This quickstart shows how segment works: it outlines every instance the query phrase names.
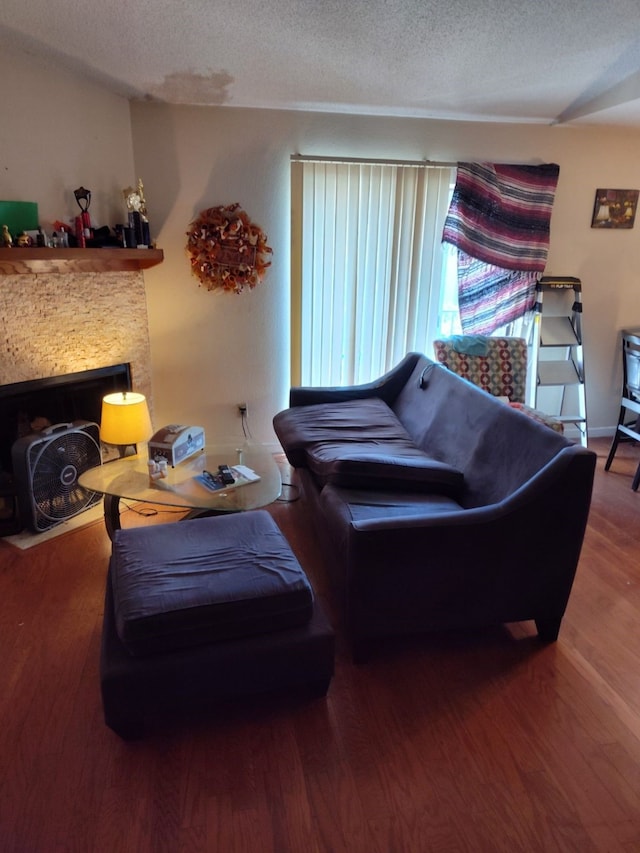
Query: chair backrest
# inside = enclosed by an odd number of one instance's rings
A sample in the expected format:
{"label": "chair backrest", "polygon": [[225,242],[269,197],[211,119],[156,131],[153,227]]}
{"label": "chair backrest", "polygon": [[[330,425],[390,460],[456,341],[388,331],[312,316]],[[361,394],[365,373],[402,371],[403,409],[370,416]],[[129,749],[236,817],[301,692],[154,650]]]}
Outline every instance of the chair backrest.
{"label": "chair backrest", "polygon": [[624,382],[624,395],[635,401],[640,401],[640,328],[636,328],[622,331]]}
{"label": "chair backrest", "polygon": [[445,367],[495,396],[508,398],[511,403],[524,403],[526,391],[527,361],[527,344],[523,338],[513,337],[494,337],[475,335],[458,335],[434,341],[435,360]]}

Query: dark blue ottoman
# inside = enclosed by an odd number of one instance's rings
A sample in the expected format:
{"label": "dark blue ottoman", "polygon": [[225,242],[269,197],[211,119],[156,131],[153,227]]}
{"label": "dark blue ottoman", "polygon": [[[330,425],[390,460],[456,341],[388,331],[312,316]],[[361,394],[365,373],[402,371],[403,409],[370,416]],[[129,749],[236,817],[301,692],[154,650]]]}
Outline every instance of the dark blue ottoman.
{"label": "dark blue ottoman", "polygon": [[142,737],[145,716],[167,709],[254,694],[301,688],[313,695],[325,695],[334,671],[334,634],[303,571],[285,539],[269,513],[262,510],[116,531],[107,578],[101,654],[101,691],[106,724],[124,739]]}

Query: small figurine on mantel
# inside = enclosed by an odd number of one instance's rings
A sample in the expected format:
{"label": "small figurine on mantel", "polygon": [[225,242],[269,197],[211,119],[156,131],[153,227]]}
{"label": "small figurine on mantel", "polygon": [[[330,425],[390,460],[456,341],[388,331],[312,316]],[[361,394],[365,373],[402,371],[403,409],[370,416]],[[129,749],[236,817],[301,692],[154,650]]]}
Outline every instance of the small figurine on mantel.
{"label": "small figurine on mantel", "polygon": [[134,241],[138,248],[150,248],[150,234],[144,190],[142,179],[139,178],[136,187],[127,187],[122,191],[127,207],[129,228],[134,230]]}
{"label": "small figurine on mantel", "polygon": [[142,180],[139,177],[136,188],[129,187],[123,190],[123,195],[127,205],[128,212],[134,211],[140,213],[144,221],[148,221],[147,216],[146,201],[144,195],[144,189]]}
{"label": "small figurine on mantel", "polygon": [[13,240],[8,228],[8,227],[5,223],[2,227],[2,246],[5,248],[11,248],[13,245]]}
{"label": "small figurine on mantel", "polygon": [[91,199],[91,191],[82,186],[74,191],[74,195],[81,212],[79,216],[75,218],[75,222],[76,238],[78,247],[83,248],[87,245],[86,241],[92,237],[92,228],[89,210]]}

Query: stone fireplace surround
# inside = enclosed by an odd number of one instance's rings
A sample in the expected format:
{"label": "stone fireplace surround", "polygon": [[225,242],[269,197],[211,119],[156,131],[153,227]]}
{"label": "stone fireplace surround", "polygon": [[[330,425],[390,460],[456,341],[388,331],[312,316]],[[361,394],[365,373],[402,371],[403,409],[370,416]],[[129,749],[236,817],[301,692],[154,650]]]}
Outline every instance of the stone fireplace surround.
{"label": "stone fireplace surround", "polygon": [[6,275],[0,276],[0,343],[3,353],[0,362],[0,386],[56,377],[121,364],[130,365],[132,387],[146,396],[152,411],[149,332],[143,271],[123,272],[61,273]]}

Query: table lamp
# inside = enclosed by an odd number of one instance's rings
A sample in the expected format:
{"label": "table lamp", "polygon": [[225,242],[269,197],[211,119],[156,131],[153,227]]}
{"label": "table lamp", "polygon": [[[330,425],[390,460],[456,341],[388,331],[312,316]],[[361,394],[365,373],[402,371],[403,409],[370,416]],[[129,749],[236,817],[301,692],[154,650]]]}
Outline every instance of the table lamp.
{"label": "table lamp", "polygon": [[148,440],[151,436],[153,431],[146,398],[143,394],[130,391],[121,391],[106,395],[103,399],[102,404],[100,431],[101,441],[118,446],[121,458],[125,456],[127,447]]}

